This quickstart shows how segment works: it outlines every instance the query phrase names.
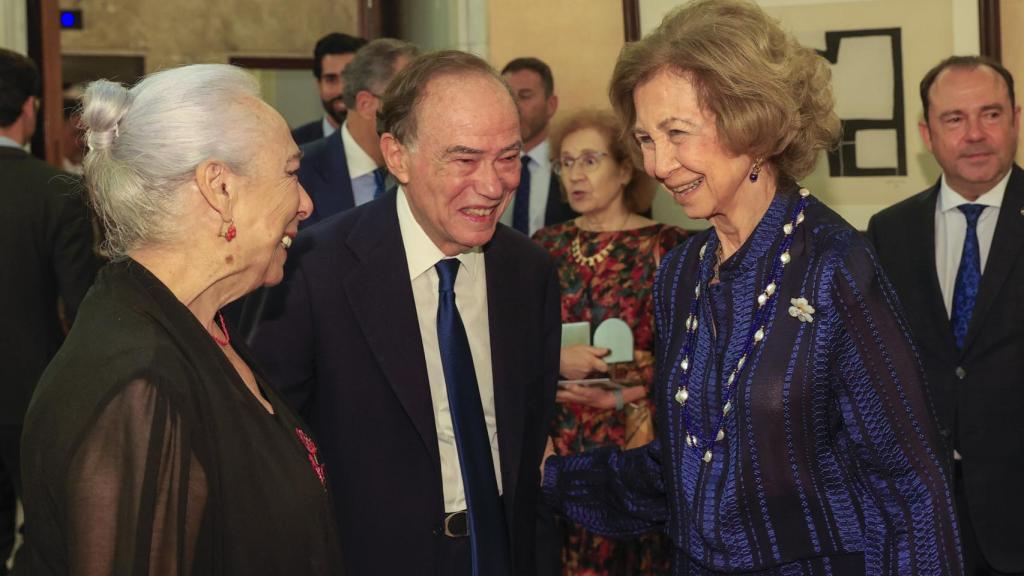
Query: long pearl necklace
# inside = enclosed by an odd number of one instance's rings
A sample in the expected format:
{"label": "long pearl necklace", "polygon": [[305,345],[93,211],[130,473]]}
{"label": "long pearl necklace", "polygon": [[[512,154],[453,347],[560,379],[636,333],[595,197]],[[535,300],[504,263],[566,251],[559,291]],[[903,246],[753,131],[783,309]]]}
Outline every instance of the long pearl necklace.
{"label": "long pearl necklace", "polygon": [[739,374],[751,353],[764,340],[767,322],[774,305],[785,266],[790,262],[789,249],[794,238],[793,231],[804,221],[804,210],[809,200],[809,190],[800,188],[800,197],[790,219],[782,228],[784,237],[772,264],[767,283],[756,299],[757,306],[744,348],[734,368],[730,371],[725,388],[725,401],[717,419],[716,434],[702,438],[693,431],[688,404],[691,360],[696,341],[699,305],[701,301],[702,284],[706,285],[710,282],[701,280],[705,277],[705,255],[711,236],[700,249],[698,263],[698,279],[685,323],[686,337],[682,352],[683,358],[680,364],[681,373],[679,386],[674,399],[683,406],[685,442],[687,446],[702,449],[704,463],[711,463],[713,443],[722,441],[725,437],[725,419],[732,410],[736,383]]}

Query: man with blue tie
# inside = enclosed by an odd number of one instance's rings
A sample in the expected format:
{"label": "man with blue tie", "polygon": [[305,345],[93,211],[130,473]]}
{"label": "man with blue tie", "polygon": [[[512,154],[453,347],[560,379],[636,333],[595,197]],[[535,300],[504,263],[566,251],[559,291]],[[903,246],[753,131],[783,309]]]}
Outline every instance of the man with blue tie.
{"label": "man with blue tie", "polygon": [[541,228],[563,222],[576,216],[563,196],[559,180],[551,168],[551,152],[548,139],[550,123],[558,109],[558,98],[554,91],[553,75],[549,66],[538,58],[524,57],[511,60],[502,71],[502,75],[515,97],[520,119],[520,125],[523,147],[520,182],[509,209],[501,218],[503,223],[529,236]]}
{"label": "man with blue tie", "polygon": [[395,39],[383,38],[371,41],[360,49],[341,74],[344,85],[342,97],[348,112],[339,129],[329,136],[302,146],[303,158],[299,172],[299,180],[315,204],[314,211],[309,218],[299,224],[301,228],[314,224],[332,215],[373,200],[385,191],[386,170],[378,141],[376,118],[380,97],[391,78],[420,52],[413,44]]}
{"label": "man with blue tie", "polygon": [[937,185],[873,216],[868,230],[883,265],[900,298],[924,367],[941,432],[948,439],[967,575],[1024,574],[1024,398],[1024,171],[1014,163],[1020,117],[1011,74],[999,64],[984,57],[952,57],[943,61],[926,74],[919,87],[925,113],[919,132],[943,171]]}
{"label": "man with blue tie", "polygon": [[529,239],[497,222],[518,185],[522,144],[514,100],[499,76],[480,57],[448,50],[419,57],[396,76],[383,95],[379,117],[383,158],[399,185],[381,197],[302,232],[292,249],[284,283],[272,289],[253,347],[275,386],[300,410],[318,437],[335,503],[347,574],[501,576],[534,574],[540,463],[554,406],[560,342],[560,301],[554,267],[545,253]]}

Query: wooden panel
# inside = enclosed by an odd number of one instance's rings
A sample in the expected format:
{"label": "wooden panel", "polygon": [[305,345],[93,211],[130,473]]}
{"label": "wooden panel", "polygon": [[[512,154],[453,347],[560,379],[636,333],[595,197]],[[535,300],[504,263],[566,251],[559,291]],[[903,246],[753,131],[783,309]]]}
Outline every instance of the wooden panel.
{"label": "wooden panel", "polygon": [[979,0],[980,51],[982,55],[988,56],[998,61],[1001,61],[1002,41],[1000,21],[1000,0]]}
{"label": "wooden panel", "polygon": [[42,81],[42,105],[40,111],[40,121],[32,141],[32,150],[35,155],[58,167],[62,165],[60,147],[60,131],[63,120],[62,111],[61,60],[59,17],[59,11],[56,0],[26,0],[29,35],[29,57],[33,59],[39,67]]}

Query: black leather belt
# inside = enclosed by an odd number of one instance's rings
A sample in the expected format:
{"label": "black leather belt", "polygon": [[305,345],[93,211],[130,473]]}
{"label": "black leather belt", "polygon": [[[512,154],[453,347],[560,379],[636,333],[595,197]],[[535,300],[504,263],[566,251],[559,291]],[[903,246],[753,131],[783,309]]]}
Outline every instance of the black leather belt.
{"label": "black leather belt", "polygon": [[467,512],[465,510],[445,514],[443,521],[444,536],[451,538],[463,538],[469,535],[468,517]]}

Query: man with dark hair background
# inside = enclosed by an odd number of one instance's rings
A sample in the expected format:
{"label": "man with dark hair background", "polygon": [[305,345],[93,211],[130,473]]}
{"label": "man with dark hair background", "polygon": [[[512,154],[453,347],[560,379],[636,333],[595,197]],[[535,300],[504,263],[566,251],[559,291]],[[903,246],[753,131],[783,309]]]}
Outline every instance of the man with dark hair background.
{"label": "man with dark hair background", "polygon": [[948,459],[953,461],[954,487],[967,575],[1024,574],[1024,433],[1020,420],[1024,409],[1024,171],[1014,163],[1021,108],[1016,105],[1012,77],[1003,66],[987,58],[954,56],[941,62],[926,74],[919,87],[925,115],[919,126],[921,136],[943,171],[936,185],[873,216],[868,230],[881,262],[897,292],[918,346],[942,434],[950,441]]}
{"label": "man with dark hair background", "polygon": [[512,90],[519,111],[521,135],[524,144],[520,183],[511,205],[500,221],[530,236],[540,228],[565,221],[575,216],[562,194],[558,177],[553,174],[551,167],[551,153],[548,142],[549,126],[558,108],[558,98],[554,91],[554,80],[550,67],[541,60],[531,57],[522,57],[510,61],[500,73]]}
{"label": "man with dark hair background", "polygon": [[345,120],[347,109],[342,98],[344,86],[342,72],[355,56],[356,52],[368,42],[364,39],[337,32],[322,37],[317,43],[314,50],[314,74],[325,113],[324,118],[296,127],[291,134],[299,146],[330,135],[336,131]]}
{"label": "man with dark hair background", "polygon": [[11,51],[0,49],[0,183],[0,290],[0,413],[0,574],[6,574],[5,563],[13,548],[15,536],[16,499],[21,497],[20,468],[20,439],[23,419],[37,381],[63,340],[64,330],[59,313],[58,299],[63,302],[65,321],[70,324],[95,274],[97,261],[92,251],[92,231],[78,181],[30,155],[23,148],[35,133],[39,103],[40,80],[36,65],[26,57]]}

